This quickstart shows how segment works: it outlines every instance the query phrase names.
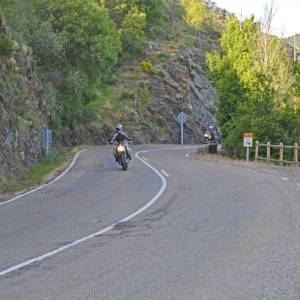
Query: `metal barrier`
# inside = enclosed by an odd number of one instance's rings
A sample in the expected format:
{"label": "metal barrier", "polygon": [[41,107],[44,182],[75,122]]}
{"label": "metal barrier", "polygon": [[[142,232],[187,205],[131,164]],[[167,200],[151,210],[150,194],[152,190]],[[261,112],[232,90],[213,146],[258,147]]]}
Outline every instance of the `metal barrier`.
{"label": "metal barrier", "polygon": [[[282,164],[280,165],[287,164],[291,164],[298,165],[300,164],[299,159],[299,151],[298,151],[300,148],[296,142],[293,146],[286,146],[281,143],[278,145],[271,145],[269,141],[267,144],[259,144],[259,141],[256,141],[255,148],[255,160],[262,160],[270,162],[268,163],[274,162]],[[293,160],[285,160],[284,157],[284,149],[293,149]],[[271,158],[271,150],[272,148],[277,149],[279,149],[279,159],[277,159]],[[263,157],[259,156],[259,147],[263,147],[266,148],[266,157]]]}

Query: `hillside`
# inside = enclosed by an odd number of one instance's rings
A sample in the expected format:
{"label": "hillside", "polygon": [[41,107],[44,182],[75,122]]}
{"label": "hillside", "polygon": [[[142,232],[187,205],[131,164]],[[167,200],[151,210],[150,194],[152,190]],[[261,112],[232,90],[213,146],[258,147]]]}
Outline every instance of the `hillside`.
{"label": "hillside", "polygon": [[33,164],[39,160],[41,156],[41,128],[46,124],[47,106],[43,97],[43,87],[32,68],[29,50],[25,45],[19,44],[11,39],[2,18],[0,16],[0,41],[1,45],[0,54],[0,130],[0,178],[5,175],[12,175],[20,171],[23,167],[27,167]]}
{"label": "hillside", "polygon": [[[115,123],[123,123],[136,143],[178,143],[180,138],[179,125],[176,120],[177,114],[183,110],[189,117],[186,127],[186,143],[199,143],[203,137],[203,132],[210,124],[215,122],[215,108],[216,92],[207,77],[205,59],[206,51],[215,47],[214,43],[210,41],[208,36],[200,34],[188,35],[190,42],[179,39],[175,41],[152,41],[148,43],[146,55],[129,65],[120,67],[115,84],[107,86],[104,90],[100,91],[98,98],[89,104],[90,117],[87,121],[87,135],[88,139],[83,142],[92,143],[107,143],[111,135]],[[199,46],[202,42],[208,49]],[[149,69],[144,69],[149,63]]]}
{"label": "hillside", "polygon": [[[184,18],[186,11],[182,5],[183,1],[170,0],[166,1],[156,0],[152,2],[139,1],[131,8],[126,0],[121,11],[108,1],[104,1],[106,7],[92,5],[88,0],[65,4],[55,0],[50,2],[31,0],[27,2],[17,0],[5,2],[3,7],[7,22],[1,35],[13,40],[19,47],[12,49],[8,56],[1,53],[1,83],[8,92],[3,94],[1,98],[1,167],[0,176],[15,175],[24,167],[29,166],[41,157],[41,131],[44,126],[53,129],[54,143],[70,146],[83,143],[94,144],[106,144],[112,136],[115,124],[121,122],[136,143],[178,143],[180,134],[176,116],[182,110],[187,116],[185,143],[199,143],[207,126],[215,121],[215,110],[216,92],[207,77],[206,52],[217,48],[219,33],[208,26],[201,26],[201,30],[190,25]],[[81,30],[76,22],[78,15],[88,16],[87,22],[80,24]],[[48,20],[46,10],[52,10],[52,19]],[[95,21],[100,19],[102,23],[95,25]],[[218,22],[225,16],[221,13]]]}
{"label": "hillside", "polygon": [[99,144],[107,143],[112,135],[115,123],[123,123],[126,129],[136,143],[178,143],[180,139],[180,128],[176,118],[180,111],[184,111],[189,117],[186,126],[185,143],[200,143],[203,139],[203,133],[210,124],[216,122],[215,113],[216,91],[207,77],[206,53],[217,48],[219,35],[214,32],[197,31],[183,21],[185,11],[179,1],[170,0],[164,2],[165,10],[166,28],[160,31],[158,36],[153,36],[147,41],[144,52],[140,55],[132,55],[128,61],[123,62],[114,76],[114,82],[97,91],[98,95],[88,106],[88,113],[85,128],[75,137],[82,142]]}

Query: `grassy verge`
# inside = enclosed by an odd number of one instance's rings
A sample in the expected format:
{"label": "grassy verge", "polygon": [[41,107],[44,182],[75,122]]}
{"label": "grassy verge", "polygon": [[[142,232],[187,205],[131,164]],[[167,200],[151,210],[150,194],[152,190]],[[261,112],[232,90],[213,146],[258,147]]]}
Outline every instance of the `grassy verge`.
{"label": "grassy verge", "polygon": [[66,149],[52,150],[49,155],[48,159],[43,159],[36,164],[32,167],[22,172],[18,178],[7,178],[0,182],[0,199],[5,199],[11,194],[23,191],[37,186],[41,184],[49,181],[55,177],[65,169],[69,163],[79,149],[75,148],[76,149],[68,150]]}

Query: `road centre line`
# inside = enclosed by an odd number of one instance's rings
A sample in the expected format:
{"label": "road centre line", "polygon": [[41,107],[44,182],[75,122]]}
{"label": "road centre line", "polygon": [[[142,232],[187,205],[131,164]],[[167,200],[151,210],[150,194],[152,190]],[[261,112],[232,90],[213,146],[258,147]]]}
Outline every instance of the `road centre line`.
{"label": "road centre line", "polygon": [[[153,150],[143,150],[136,153],[135,156],[138,159],[151,169],[160,177],[162,184],[159,190],[156,194],[148,203],[138,210],[125,218],[116,223],[114,223],[107,227],[89,235],[74,241],[66,245],[56,249],[52,251],[37,257],[31,259],[10,267],[4,270],[0,271],[0,276],[3,276],[19,270],[34,263],[45,260],[46,259],[59,253],[69,249],[79,244],[89,240],[95,237],[103,234],[115,228],[117,224],[129,221],[130,220],[144,211],[154,204],[161,196],[165,191],[167,186],[167,182],[164,176],[155,168],[148,163],[143,159],[139,157],[139,154],[148,152]],[[154,150],[159,150],[158,148]],[[163,150],[165,149],[160,149]]]}
{"label": "road centre line", "polygon": [[170,176],[166,171],[162,170],[161,169],[161,173],[167,177],[171,177]]}
{"label": "road centre line", "polygon": [[51,185],[56,182],[60,179],[67,174],[74,165],[78,159],[79,155],[88,149],[83,149],[75,155],[75,156],[70,164],[67,169],[65,169],[63,173],[62,173],[58,176],[52,180],[48,183],[42,185],[34,189],[24,193],[20,194],[17,196],[11,199],[4,202],[0,202],[0,206],[8,204],[13,202],[19,199],[29,195],[50,185]]}

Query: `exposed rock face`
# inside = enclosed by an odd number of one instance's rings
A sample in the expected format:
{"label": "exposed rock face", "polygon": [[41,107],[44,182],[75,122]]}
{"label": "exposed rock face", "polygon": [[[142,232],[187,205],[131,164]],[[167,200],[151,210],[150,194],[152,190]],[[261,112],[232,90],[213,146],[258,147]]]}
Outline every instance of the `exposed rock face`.
{"label": "exposed rock face", "polygon": [[[194,144],[204,141],[204,134],[207,129],[212,123],[216,124],[215,115],[215,111],[217,94],[215,89],[210,82],[207,76],[206,70],[205,55],[206,51],[193,48],[186,48],[183,50],[174,49],[169,45],[160,45],[153,43],[149,46],[148,53],[148,59],[154,61],[161,55],[168,57],[168,61],[154,65],[153,73],[141,75],[139,79],[134,81],[128,82],[128,80],[119,81],[117,85],[120,89],[126,85],[130,85],[132,90],[138,95],[145,85],[148,86],[151,94],[151,101],[141,110],[141,99],[137,96],[133,102],[124,102],[124,107],[120,107],[120,111],[114,111],[108,104],[106,114],[116,123],[124,123],[126,131],[132,136],[135,143],[179,143],[181,134],[180,131],[180,125],[177,121],[177,117],[180,112],[184,112],[189,117],[184,126],[184,142]],[[99,128],[95,122],[88,124],[85,143],[105,144],[113,134],[113,127],[103,124]]]}
{"label": "exposed rock face", "polygon": [[145,124],[144,128],[140,128],[142,132],[135,132],[136,139],[141,142],[164,143],[179,143],[180,139],[180,126],[176,119],[178,115],[181,111],[187,113],[188,119],[184,126],[185,130],[185,135],[184,139],[185,143],[198,143],[203,140],[203,134],[210,124],[215,123],[215,104],[217,96],[216,91],[209,81],[203,67],[204,63],[202,54],[199,50],[191,48],[187,48],[181,54],[177,55],[168,63],[164,67],[159,73],[159,75],[151,76],[149,80],[153,100],[151,104],[148,108],[155,124],[150,128]]}
{"label": "exposed rock face", "polygon": [[20,131],[14,119],[10,114],[5,108],[3,104],[0,99],[0,126],[1,130],[0,137],[0,145],[1,149],[0,154],[0,180],[2,176],[13,176],[19,173],[21,169],[25,166],[29,166],[38,161],[40,157],[41,149],[41,139],[40,130],[34,127],[30,128],[26,134]]}
{"label": "exposed rock face", "polygon": [[45,123],[45,119],[43,111],[46,105],[43,105],[41,85],[32,72],[30,61],[25,47],[19,46],[19,49],[9,56],[0,56],[0,178],[6,176],[13,176],[19,173],[24,166],[29,166],[38,161],[41,154],[41,128]]}

